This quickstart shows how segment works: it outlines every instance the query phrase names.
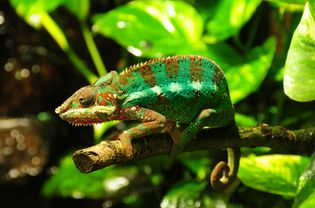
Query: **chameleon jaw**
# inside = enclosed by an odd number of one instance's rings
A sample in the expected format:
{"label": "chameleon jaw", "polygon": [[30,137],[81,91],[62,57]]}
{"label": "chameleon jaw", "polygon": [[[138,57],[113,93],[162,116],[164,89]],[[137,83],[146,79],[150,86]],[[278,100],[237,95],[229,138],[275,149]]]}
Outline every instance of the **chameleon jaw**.
{"label": "chameleon jaw", "polygon": [[74,125],[90,125],[94,123],[100,123],[111,119],[107,118],[115,112],[116,108],[116,106],[92,106],[88,108],[85,108],[71,109],[60,114],[60,117],[64,120],[65,120]]}

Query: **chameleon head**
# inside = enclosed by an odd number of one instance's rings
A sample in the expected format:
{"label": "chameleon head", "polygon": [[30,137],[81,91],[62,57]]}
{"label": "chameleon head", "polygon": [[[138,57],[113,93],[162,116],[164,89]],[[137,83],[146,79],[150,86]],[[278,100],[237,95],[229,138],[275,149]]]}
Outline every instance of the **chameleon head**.
{"label": "chameleon head", "polygon": [[62,119],[67,121],[72,124],[77,125],[87,125],[95,123],[99,123],[110,120],[112,114],[116,111],[116,107],[112,105],[99,105],[97,97],[101,95],[98,94],[98,87],[91,85],[82,88],[77,91],[62,104],[62,105],[55,109],[55,111]]}

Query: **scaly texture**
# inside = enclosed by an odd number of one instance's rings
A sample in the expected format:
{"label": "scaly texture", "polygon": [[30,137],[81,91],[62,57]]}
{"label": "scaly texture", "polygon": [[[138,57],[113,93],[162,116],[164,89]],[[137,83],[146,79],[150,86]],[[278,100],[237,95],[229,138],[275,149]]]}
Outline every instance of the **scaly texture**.
{"label": "scaly texture", "polygon": [[[61,118],[75,125],[85,125],[113,120],[134,120],[139,121],[138,125],[119,134],[116,139],[121,140],[127,155],[133,156],[131,140],[140,137],[151,134],[168,132],[174,140],[171,155],[175,155],[181,152],[187,142],[196,137],[197,132],[205,127],[213,128],[234,125],[234,110],[230,100],[228,87],[222,71],[214,62],[209,59],[198,56],[188,55],[186,56],[175,56],[151,60],[131,67],[119,74],[113,71],[100,78],[92,85],[81,88],[56,109],[56,113],[60,114]],[[225,162],[221,162],[214,170],[212,177],[212,185],[218,190],[226,188],[234,179],[237,171],[239,157],[238,150],[228,151],[230,156],[236,155],[238,158],[229,157],[231,171]]]}

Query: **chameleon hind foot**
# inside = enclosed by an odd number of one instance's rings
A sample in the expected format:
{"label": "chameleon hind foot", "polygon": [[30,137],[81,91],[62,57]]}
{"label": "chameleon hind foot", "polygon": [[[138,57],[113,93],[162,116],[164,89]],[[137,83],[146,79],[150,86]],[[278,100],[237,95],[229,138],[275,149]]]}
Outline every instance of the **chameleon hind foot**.
{"label": "chameleon hind foot", "polygon": [[169,132],[172,138],[173,144],[171,148],[170,155],[171,158],[174,158],[183,151],[188,141],[186,142],[181,140],[182,136],[182,131],[181,131],[178,129],[173,129],[173,130]]}
{"label": "chameleon hind foot", "polygon": [[206,119],[208,119],[209,118],[211,114],[215,114],[216,112],[215,110],[211,109],[203,109],[196,119],[192,122],[184,129],[180,130],[176,128],[169,132],[172,138],[173,142],[173,144],[170,155],[173,158],[184,150],[185,147],[188,142],[196,138],[197,133],[205,126]]}

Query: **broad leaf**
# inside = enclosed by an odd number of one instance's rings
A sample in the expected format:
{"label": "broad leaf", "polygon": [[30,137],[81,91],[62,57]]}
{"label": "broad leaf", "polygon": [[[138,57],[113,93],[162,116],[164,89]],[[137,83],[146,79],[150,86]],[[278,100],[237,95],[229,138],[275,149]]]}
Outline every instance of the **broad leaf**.
{"label": "broad leaf", "polygon": [[293,36],[289,50],[285,66],[284,79],[284,90],[287,96],[294,100],[303,102],[315,100],[315,57],[314,53],[315,49],[315,1],[309,1],[306,5],[304,11],[301,21],[298,26]]}
{"label": "broad leaf", "polygon": [[162,200],[161,205],[162,208],[175,207],[200,207],[202,203],[201,200],[201,193],[205,188],[207,184],[206,183],[196,182],[190,181],[192,182],[183,182],[177,185],[176,185],[169,191],[165,194]]}
{"label": "broad leaf", "polygon": [[62,5],[64,6],[81,21],[86,19],[89,13],[89,10],[90,4],[89,0],[62,0]]}
{"label": "broad leaf", "polygon": [[304,8],[305,4],[308,1],[306,0],[269,0],[272,5],[288,12],[302,12]]}
{"label": "broad leaf", "polygon": [[196,151],[192,152],[187,152],[180,155],[179,154],[179,159],[181,163],[185,166],[199,178],[197,179],[203,180],[206,178],[209,173],[210,169],[210,159],[209,155],[207,151]]}
{"label": "broad leaf", "polygon": [[10,2],[12,6],[20,16],[24,18],[26,22],[27,22],[32,26],[36,28],[40,27],[41,25],[40,21],[41,22],[40,18],[42,13],[48,13],[53,11],[58,7],[62,5],[64,6],[71,12],[80,20],[84,20],[87,16],[89,11],[89,0],[33,0],[27,0],[22,1],[18,0],[10,0]]}
{"label": "broad leaf", "polygon": [[[234,104],[256,90],[261,83],[267,73],[272,61],[275,50],[275,40],[271,38],[266,41],[262,46],[255,48],[246,54],[241,54],[227,44],[224,43],[208,46],[200,40],[202,31],[202,24],[200,16],[190,5],[177,1],[173,2],[167,1],[162,3],[161,1],[147,3],[141,2],[132,2],[124,6],[115,9],[105,14],[98,15],[93,18],[95,23],[93,27],[95,31],[114,39],[127,48],[133,54],[139,56],[153,57],[177,54],[193,54],[202,55],[210,58],[217,62],[225,72],[230,88],[231,96]],[[178,23],[182,20],[188,22],[184,24]],[[139,21],[144,19],[147,21]]]}
{"label": "broad leaf", "polygon": [[159,55],[161,56],[171,54],[178,51],[179,49],[183,49],[187,46],[193,45],[200,40],[203,30],[203,23],[201,17],[194,8],[185,2],[177,1],[135,1],[117,8],[105,14],[94,15],[93,19],[94,23],[93,30],[104,35],[104,36],[112,38],[127,48],[128,51],[137,56],[155,57]]}
{"label": "broad leaf", "polygon": [[200,0],[196,1],[189,1],[190,4],[194,6],[194,8],[196,8],[200,14],[202,16],[203,20],[208,20],[214,17],[215,15],[215,10],[217,9],[218,5],[219,4],[221,0],[210,0],[212,1],[206,0]]}
{"label": "broad leaf", "polygon": [[235,119],[237,126],[252,126],[257,125],[257,121],[254,118],[254,117],[242,114],[236,113],[235,115]]}
{"label": "broad leaf", "polygon": [[298,4],[303,5],[308,1],[306,0],[270,0],[268,1],[275,2],[283,3],[294,4]]}
{"label": "broad leaf", "polygon": [[267,74],[268,70],[271,65],[275,51],[275,38],[269,38],[263,45],[255,48],[248,52],[248,54],[243,55],[239,53],[233,48],[226,44],[217,44],[209,47],[209,56],[218,63],[225,73],[226,78],[230,89],[230,93],[233,103],[237,102],[248,96],[250,93],[255,92],[262,82]]}
{"label": "broad leaf", "polygon": [[238,174],[238,176],[245,185],[255,189],[275,194],[286,196],[296,196],[298,188],[299,177],[303,172],[308,164],[309,158],[304,157],[300,156],[290,155],[269,155],[265,156],[250,156],[246,158],[241,158],[240,167]]}
{"label": "broad leaf", "polygon": [[221,194],[209,192],[208,183],[196,181],[184,181],[172,187],[164,196],[160,205],[161,208],[183,207],[187,208],[206,207],[219,207],[238,208],[243,207],[240,205],[228,203],[226,197]]}
{"label": "broad leaf", "polygon": [[226,0],[221,0],[218,6],[215,11],[214,15],[206,25],[207,33],[205,39],[209,42],[213,43],[221,41],[233,36],[239,32],[242,27],[252,16],[261,2],[261,0],[232,0],[234,1]]}
{"label": "broad leaf", "polygon": [[151,182],[150,176],[142,171],[138,168],[131,166],[114,167],[113,166],[96,171],[89,174],[82,174],[76,169],[70,156],[64,158],[61,162],[60,168],[57,173],[47,180],[44,185],[42,190],[43,194],[47,197],[57,196],[62,197],[85,198],[105,198],[109,199],[118,195],[126,194],[126,190],[129,190],[131,186],[136,189],[142,186],[150,186]]}
{"label": "broad leaf", "polygon": [[49,0],[30,0],[26,1],[14,0],[10,0],[12,7],[16,10],[17,14],[25,19],[25,21],[34,27],[37,28],[41,26],[41,14],[43,13],[47,13],[56,9],[62,2],[62,0],[53,0],[55,1]]}
{"label": "broad leaf", "polygon": [[58,44],[63,50],[68,50],[69,46],[65,35],[61,28],[58,25],[50,16],[48,12],[55,10],[62,2],[62,0],[53,1],[49,0],[31,0],[27,1],[11,0],[10,2],[13,7],[20,16],[30,25],[35,28],[40,28],[42,25],[46,29],[55,40]]}
{"label": "broad leaf", "polygon": [[315,188],[314,190],[315,184],[315,155],[314,153],[311,159],[310,164],[301,176],[299,180],[299,191],[297,196],[296,197],[295,202],[293,207],[297,208],[298,207],[300,208],[315,207]]}

